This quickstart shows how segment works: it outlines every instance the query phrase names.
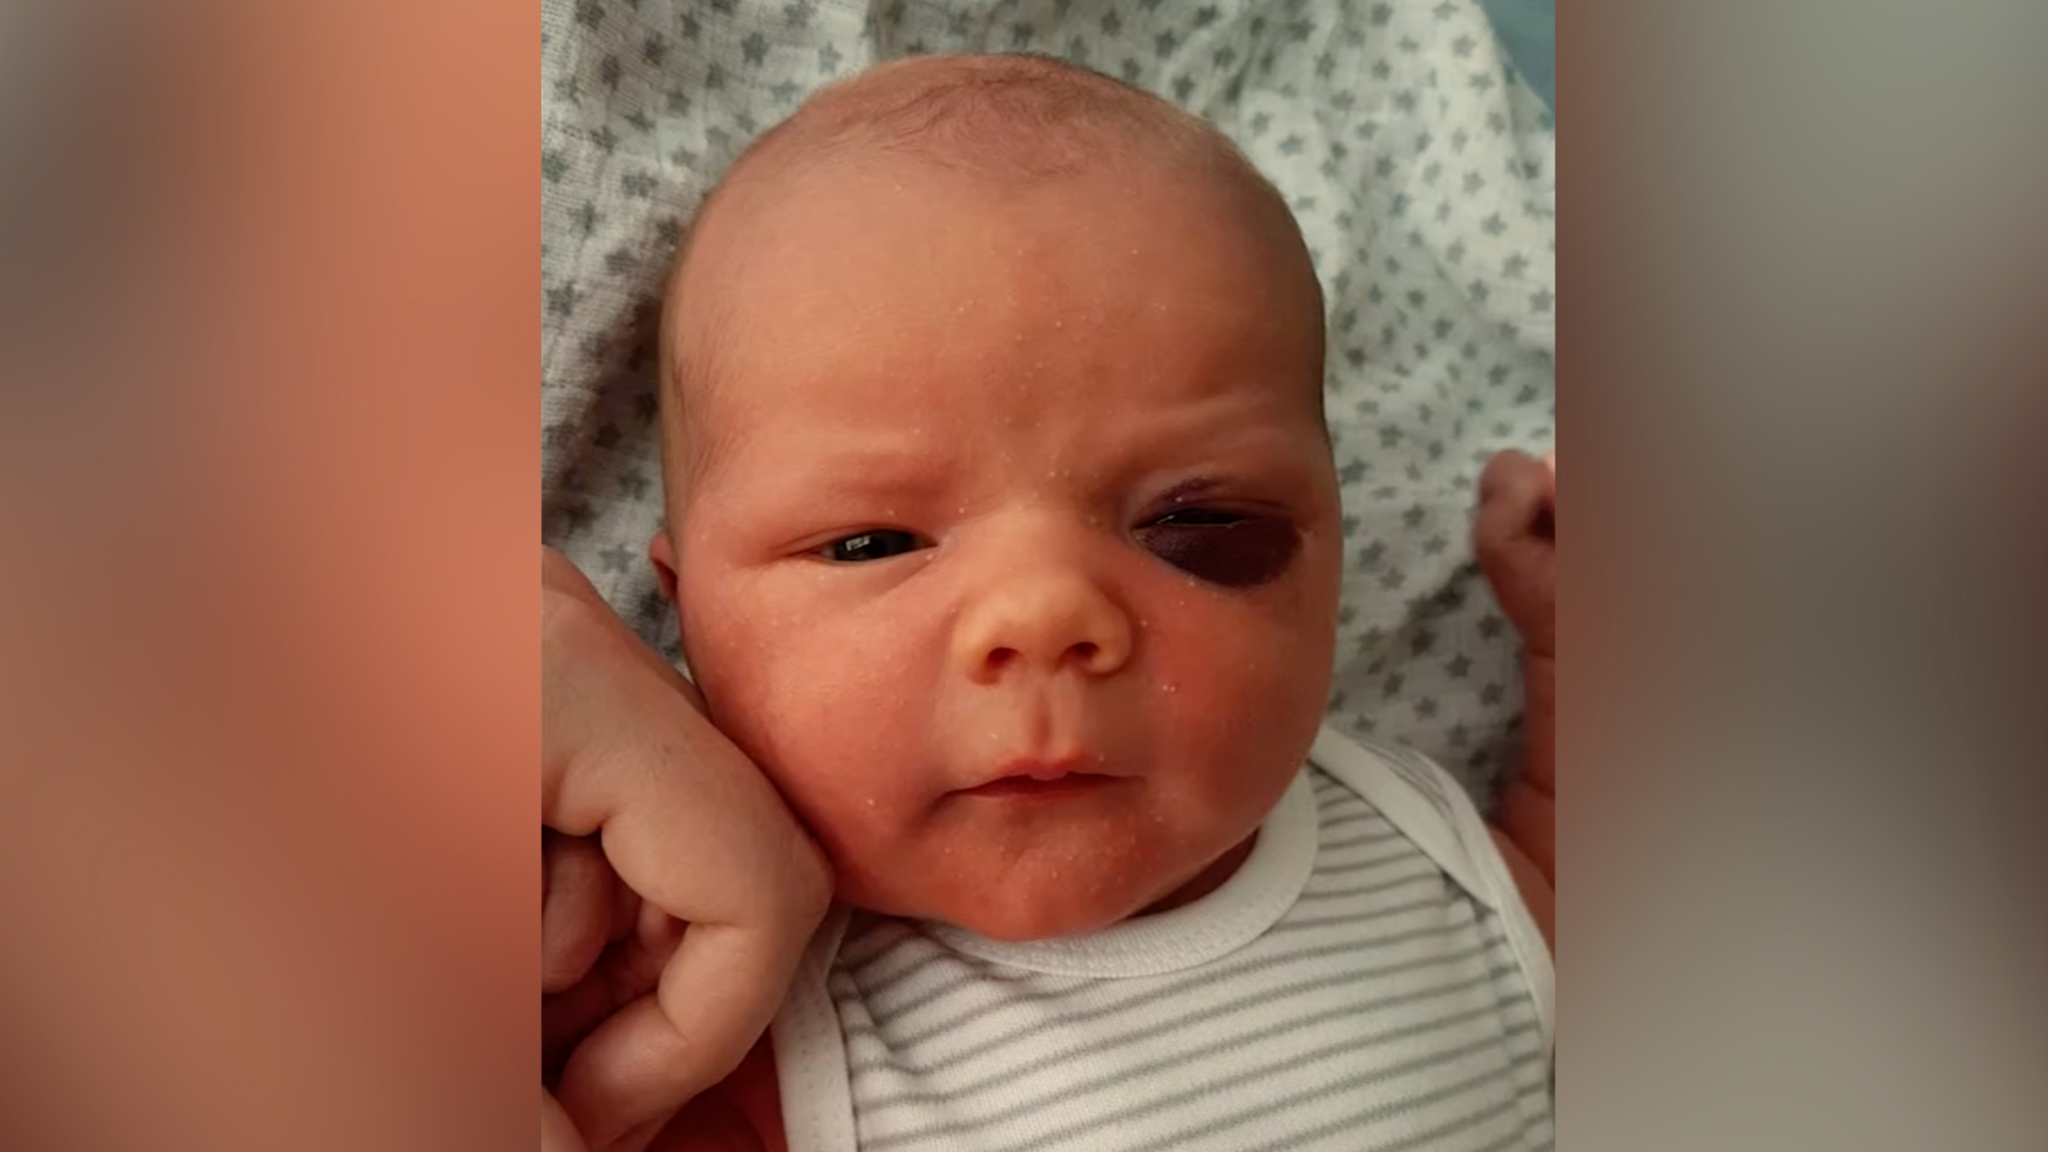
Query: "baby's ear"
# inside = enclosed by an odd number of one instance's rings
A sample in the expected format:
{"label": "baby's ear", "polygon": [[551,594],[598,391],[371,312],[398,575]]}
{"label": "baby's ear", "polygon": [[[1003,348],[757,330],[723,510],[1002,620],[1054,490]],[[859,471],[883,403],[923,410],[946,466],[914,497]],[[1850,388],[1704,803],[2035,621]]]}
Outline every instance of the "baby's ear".
{"label": "baby's ear", "polygon": [[677,588],[677,579],[674,550],[664,524],[652,537],[648,546],[648,556],[656,570],[663,591],[672,604],[676,602]]}

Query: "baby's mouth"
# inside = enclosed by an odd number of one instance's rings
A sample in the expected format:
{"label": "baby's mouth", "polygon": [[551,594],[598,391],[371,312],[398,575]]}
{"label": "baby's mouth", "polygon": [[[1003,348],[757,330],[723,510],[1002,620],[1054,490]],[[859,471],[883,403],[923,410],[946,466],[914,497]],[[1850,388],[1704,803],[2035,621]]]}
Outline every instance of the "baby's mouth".
{"label": "baby's mouth", "polygon": [[1056,797],[1073,795],[1115,784],[1124,777],[1088,771],[1083,768],[1100,766],[1099,757],[1069,757],[1057,761],[1019,760],[1005,765],[990,779],[979,785],[959,790],[960,795],[995,798]]}
{"label": "baby's mouth", "polygon": [[994,798],[1024,798],[1037,797],[1050,798],[1073,795],[1093,790],[1116,783],[1119,778],[1104,775],[1085,773],[1068,773],[1052,777],[1008,776],[963,791],[961,795]]}

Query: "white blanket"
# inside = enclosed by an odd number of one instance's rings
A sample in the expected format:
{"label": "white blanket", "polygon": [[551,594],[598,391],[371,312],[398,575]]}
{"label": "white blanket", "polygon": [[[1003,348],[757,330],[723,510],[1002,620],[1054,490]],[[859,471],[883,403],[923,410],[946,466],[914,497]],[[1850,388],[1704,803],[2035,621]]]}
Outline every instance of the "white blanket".
{"label": "white blanket", "polygon": [[1349,557],[1331,722],[1357,734],[1407,743],[1440,759],[1483,796],[1511,754],[1520,698],[1512,636],[1473,568],[1468,537],[1472,482],[1484,457],[1500,447],[1554,447],[1555,139],[1549,114],[1507,63],[1475,0],[1376,3],[1322,0],[542,0],[542,309],[543,538],[571,555],[643,636],[673,646],[674,626],[644,556],[660,516],[651,356],[656,294],[673,248],[700,197],[739,151],[820,85],[885,59],[923,51],[1012,50],[1054,54],[1146,86],[1219,124],[1291,199],[1327,289],[1331,328],[1327,399],[1343,484]]}

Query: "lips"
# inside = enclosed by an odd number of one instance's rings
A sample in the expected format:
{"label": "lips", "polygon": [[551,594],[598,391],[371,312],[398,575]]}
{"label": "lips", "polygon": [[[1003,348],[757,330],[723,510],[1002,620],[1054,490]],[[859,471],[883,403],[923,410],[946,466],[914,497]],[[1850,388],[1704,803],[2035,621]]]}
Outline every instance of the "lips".
{"label": "lips", "polygon": [[1095,774],[1075,773],[1048,779],[1039,779],[1028,777],[1006,777],[966,790],[963,795],[996,798],[1053,797],[1074,795],[1112,784],[1118,778]]}
{"label": "lips", "polygon": [[990,797],[1051,797],[1077,794],[1115,783],[1120,777],[1084,770],[1099,765],[1099,758],[1073,757],[1057,761],[1019,760],[1003,766],[994,777],[979,785],[960,790],[962,795]]}

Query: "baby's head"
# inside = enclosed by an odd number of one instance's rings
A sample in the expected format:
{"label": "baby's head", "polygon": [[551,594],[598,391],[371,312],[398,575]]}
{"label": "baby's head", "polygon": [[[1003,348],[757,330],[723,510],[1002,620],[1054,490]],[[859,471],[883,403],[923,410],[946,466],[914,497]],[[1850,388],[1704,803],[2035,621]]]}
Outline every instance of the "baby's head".
{"label": "baby's head", "polygon": [[1339,504],[1322,410],[1323,305],[1311,263],[1286,205],[1214,129],[1133,88],[1047,60],[928,57],[883,68],[823,93],[747,153],[700,213],[666,305],[663,340],[666,530],[653,549],[678,598],[685,653],[717,723],[766,770],[833,860],[845,900],[1014,940],[1088,931],[1195,896],[1227,876],[1306,755],[1322,715],[1332,661],[1340,563]]}

